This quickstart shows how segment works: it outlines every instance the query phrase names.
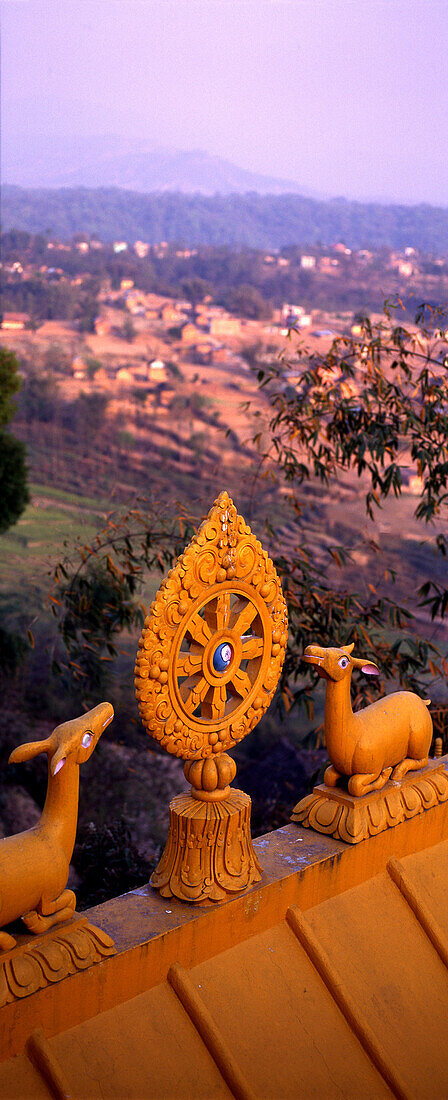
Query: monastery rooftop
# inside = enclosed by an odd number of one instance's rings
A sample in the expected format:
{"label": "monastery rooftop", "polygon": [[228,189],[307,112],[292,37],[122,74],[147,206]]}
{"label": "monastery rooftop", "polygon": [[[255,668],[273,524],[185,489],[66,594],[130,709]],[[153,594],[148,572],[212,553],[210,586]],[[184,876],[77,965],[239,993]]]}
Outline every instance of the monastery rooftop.
{"label": "monastery rooftop", "polygon": [[[448,1064],[445,1053],[448,1010],[448,802],[444,802],[355,846],[292,824],[253,842],[263,869],[262,880],[242,896],[219,905],[200,907],[162,897],[148,885],[88,911],[83,916],[115,941],[116,954],[59,981],[57,958],[49,984],[0,1008],[1,1036],[0,1095],[7,1100],[56,1097],[93,1098],[166,1098],[263,1097],[270,1100],[303,1097],[440,1097],[448,1095]],[[26,984],[26,961],[15,968],[16,982]],[[30,936],[19,937],[24,953]]]}

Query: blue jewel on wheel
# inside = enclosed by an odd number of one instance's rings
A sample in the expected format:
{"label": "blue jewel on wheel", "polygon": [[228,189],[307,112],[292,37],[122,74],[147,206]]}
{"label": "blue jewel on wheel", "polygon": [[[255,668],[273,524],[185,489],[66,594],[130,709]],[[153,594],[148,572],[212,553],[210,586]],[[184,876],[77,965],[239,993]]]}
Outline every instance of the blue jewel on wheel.
{"label": "blue jewel on wheel", "polygon": [[213,655],[213,661],[212,661],[214,670],[218,673],[222,673],[227,671],[233,656],[233,650],[229,643],[225,642],[218,646]]}

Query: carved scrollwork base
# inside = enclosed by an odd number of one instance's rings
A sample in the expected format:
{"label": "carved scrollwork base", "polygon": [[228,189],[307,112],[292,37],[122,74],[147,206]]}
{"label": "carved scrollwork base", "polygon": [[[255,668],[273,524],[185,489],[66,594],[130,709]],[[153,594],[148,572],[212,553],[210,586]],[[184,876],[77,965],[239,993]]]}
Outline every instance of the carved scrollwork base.
{"label": "carved scrollwork base", "polygon": [[177,795],[170,803],[170,822],[166,846],[160,861],[150,881],[164,897],[174,897],[198,904],[220,902],[245,891],[254,883],[261,880],[261,868],[255,854],[250,833],[250,820],[251,800],[244,792],[231,788],[229,796],[223,801],[200,801],[188,794]]}
{"label": "carved scrollwork base", "polygon": [[19,944],[0,958],[0,1008],[10,1002],[29,996],[45,986],[58,982],[80,970],[84,970],[116,953],[113,940],[102,930],[90,924],[85,917],[23,944]]}
{"label": "carved scrollwork base", "polygon": [[428,767],[417,773],[409,773],[399,782],[388,782],[382,789],[360,797],[355,797],[340,789],[327,787],[324,783],[315,787],[313,793],[300,801],[294,808],[291,819],[295,823],[352,844],[356,844],[421,813],[448,799],[448,774],[444,765],[432,760]]}

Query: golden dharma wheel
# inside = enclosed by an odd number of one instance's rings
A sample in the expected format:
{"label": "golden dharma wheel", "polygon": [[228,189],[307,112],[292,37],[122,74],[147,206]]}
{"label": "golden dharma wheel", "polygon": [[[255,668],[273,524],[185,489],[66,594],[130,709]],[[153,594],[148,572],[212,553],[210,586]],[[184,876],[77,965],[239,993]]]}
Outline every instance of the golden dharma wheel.
{"label": "golden dharma wheel", "polygon": [[141,635],[135,669],[136,693],[143,725],[168,751],[187,760],[197,760],[224,752],[238,742],[256,725],[271,702],[281,671],[287,639],[287,611],[279,580],[272,562],[226,493],[222,492],[197,533],[163,583],[152,605]]}

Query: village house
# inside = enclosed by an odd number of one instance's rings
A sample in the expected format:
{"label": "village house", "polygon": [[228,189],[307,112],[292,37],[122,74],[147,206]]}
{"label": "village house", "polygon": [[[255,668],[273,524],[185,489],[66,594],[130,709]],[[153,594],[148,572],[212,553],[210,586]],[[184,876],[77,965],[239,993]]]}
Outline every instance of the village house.
{"label": "village house", "polygon": [[134,243],[134,251],[137,256],[142,259],[148,255],[150,249],[150,245],[146,242],[145,242],[139,240]]}
{"label": "village house", "polygon": [[16,274],[23,274],[23,266],[19,261],[15,261],[10,265],[4,267],[5,273]]}
{"label": "village house", "polygon": [[414,272],[414,267],[412,263],[406,260],[399,260],[397,266],[399,275],[405,278],[408,278],[412,276]]}
{"label": "village house", "polygon": [[123,282],[131,282],[131,286],[125,290],[124,298],[127,311],[134,315],[141,315],[146,312],[146,299],[144,294],[133,286],[133,282],[130,280],[123,280]]}
{"label": "village house", "polygon": [[110,323],[108,319],[104,317],[100,317],[95,319],[94,326],[94,330],[96,335],[102,337],[106,336],[110,333],[111,327]]}
{"label": "village house", "polygon": [[133,373],[129,368],[125,367],[120,367],[117,371],[115,376],[116,382],[119,386],[124,388],[128,387],[132,385],[134,381],[134,377]]}
{"label": "village house", "polygon": [[165,365],[163,361],[159,359],[155,359],[147,365],[147,377],[153,382],[166,382],[168,377],[168,373]]}
{"label": "village house", "polygon": [[316,266],[316,257],[311,255],[302,255],[300,261],[300,265],[302,269],[307,270],[313,270]]}
{"label": "village house", "polygon": [[96,371],[94,375],[93,382],[94,386],[100,389],[110,389],[113,387],[114,377],[103,367],[99,367]]}
{"label": "village house", "polygon": [[200,310],[197,310],[194,317],[194,322],[197,327],[203,332],[208,332],[210,323],[209,317],[208,313]]}
{"label": "village house", "polygon": [[177,308],[176,304],[166,303],[162,307],[160,311],[160,318],[166,327],[180,326],[186,319],[185,314]]}
{"label": "village house", "polygon": [[181,332],[181,340],[183,344],[189,345],[193,345],[197,343],[200,335],[198,328],[192,323],[187,321],[183,326]]}
{"label": "village house", "polygon": [[80,356],[75,356],[72,361],[71,366],[73,377],[78,380],[83,380],[86,378],[87,368],[87,364],[85,360]]}
{"label": "village house", "polygon": [[47,243],[47,250],[52,250],[70,252],[72,247],[68,244],[64,244],[60,242],[56,241],[51,241]]}
{"label": "village house", "polygon": [[201,340],[191,348],[194,362],[204,365],[210,365],[212,361],[212,356],[214,345],[210,340]]}
{"label": "village house", "polygon": [[30,316],[28,313],[18,312],[4,312],[1,324],[2,330],[13,331],[21,331],[25,329],[26,324],[30,322]]}
{"label": "village house", "polygon": [[213,338],[208,337],[199,341],[192,347],[190,352],[195,362],[205,365],[217,365],[228,362],[232,355],[230,349],[224,344]]}
{"label": "village house", "polygon": [[228,315],[227,316],[215,317],[211,319],[209,330],[211,336],[218,338],[227,338],[238,337],[241,332],[241,323],[239,318]]}
{"label": "village house", "polygon": [[328,256],[323,256],[319,259],[318,268],[322,273],[335,275],[337,273],[336,269],[338,268],[339,264],[339,260],[335,258]]}
{"label": "village house", "polygon": [[148,365],[145,360],[143,360],[135,364],[134,364],[128,368],[133,377],[137,381],[147,381],[148,377]]}
{"label": "village house", "polygon": [[297,318],[304,314],[305,310],[303,306],[285,302],[282,304],[281,313],[281,319],[284,320],[291,317]]}
{"label": "village house", "polygon": [[212,348],[211,361],[212,365],[217,365],[227,363],[231,354],[229,350],[226,346],[222,344],[218,344]]}

